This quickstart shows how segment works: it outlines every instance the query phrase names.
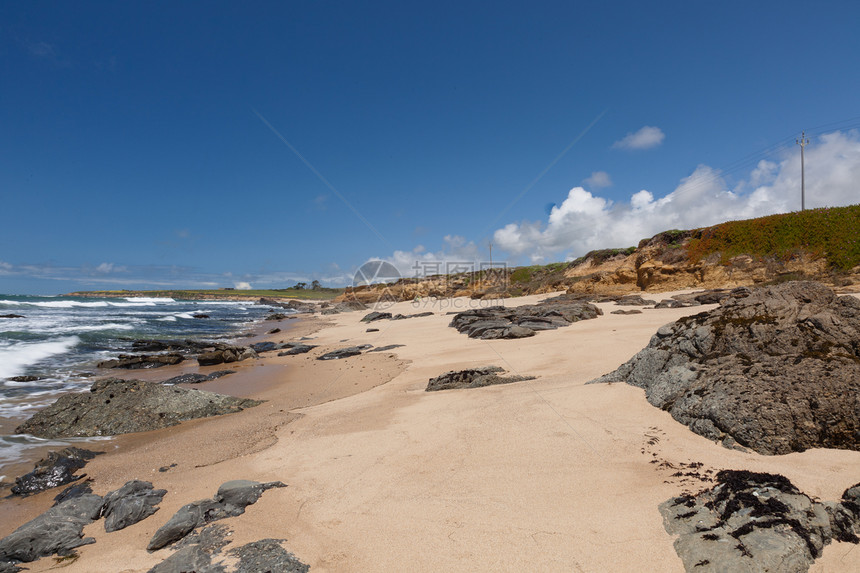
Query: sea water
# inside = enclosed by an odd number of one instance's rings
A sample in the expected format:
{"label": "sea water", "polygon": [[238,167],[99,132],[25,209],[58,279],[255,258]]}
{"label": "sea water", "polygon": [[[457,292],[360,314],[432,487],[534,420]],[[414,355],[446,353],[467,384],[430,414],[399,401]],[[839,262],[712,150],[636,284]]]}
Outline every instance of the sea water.
{"label": "sea water", "polygon": [[[97,298],[20,296],[0,294],[0,315],[18,315],[22,318],[0,318],[0,426],[11,428],[30,416],[33,412],[50,404],[62,393],[88,390],[98,372],[97,363],[131,350],[132,341],[140,339],[179,340],[189,339],[208,340],[233,338],[252,323],[261,319],[273,308],[248,302],[216,301],[184,301],[167,298]],[[19,460],[28,448],[56,445],[62,447],[72,442],[58,441],[50,442],[30,436],[0,432],[0,467]],[[32,377],[36,380],[13,380],[21,377]],[[209,318],[194,318],[205,314]]]}

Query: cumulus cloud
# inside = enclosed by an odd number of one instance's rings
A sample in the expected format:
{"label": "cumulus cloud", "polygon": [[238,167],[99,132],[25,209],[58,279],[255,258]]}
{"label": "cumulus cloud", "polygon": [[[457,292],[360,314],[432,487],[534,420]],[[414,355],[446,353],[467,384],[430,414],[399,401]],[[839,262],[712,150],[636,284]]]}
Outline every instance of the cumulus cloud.
{"label": "cumulus cloud", "polygon": [[387,261],[396,267],[401,276],[410,278],[470,271],[475,270],[480,270],[482,263],[486,265],[488,258],[475,243],[457,235],[448,235],[443,238],[444,244],[442,249],[435,252],[427,251],[423,245],[419,245],[410,251],[396,250],[392,256],[369,259]]}
{"label": "cumulus cloud", "polygon": [[239,281],[234,283],[234,288],[238,290],[250,290],[252,289],[252,285],[248,282],[243,281]]}
{"label": "cumulus cloud", "polygon": [[[642,239],[668,229],[688,229],[712,225],[727,220],[744,219],[800,209],[800,166],[796,152],[787,149],[776,161],[761,160],[744,180],[730,188],[720,171],[701,164],[668,195],[657,199],[649,190],[641,190],[631,196],[627,202],[612,202],[580,187],[573,187],[561,204],[553,207],[545,221],[527,221],[509,224],[493,233],[497,247],[516,258],[526,257],[537,263],[551,257],[572,258],[600,248],[635,246]],[[857,183],[860,179],[860,138],[855,130],[847,133],[835,132],[821,136],[806,152],[806,206],[810,208],[846,205],[858,202]]]}
{"label": "cumulus cloud", "polygon": [[665,138],[665,135],[659,127],[653,126],[645,126],[635,132],[629,133],[623,138],[615,142],[612,147],[616,149],[639,150],[649,149],[657,146],[661,144]]}
{"label": "cumulus cloud", "polygon": [[591,174],[591,176],[582,181],[584,185],[592,189],[602,188],[612,186],[612,182],[608,173],[604,171],[596,171]]}

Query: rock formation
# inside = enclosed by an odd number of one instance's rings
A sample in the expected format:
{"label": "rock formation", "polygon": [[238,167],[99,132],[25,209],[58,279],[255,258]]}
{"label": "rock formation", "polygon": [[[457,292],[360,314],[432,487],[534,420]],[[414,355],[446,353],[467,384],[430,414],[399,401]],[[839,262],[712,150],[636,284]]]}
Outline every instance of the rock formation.
{"label": "rock formation", "polygon": [[591,382],[622,381],[645,389],[648,402],[671,413],[674,418],[705,437],[716,440],[729,438],[762,454],[779,454],[819,447],[860,450],[860,300],[850,296],[838,297],[828,288],[813,282],[791,282],[750,291],[746,288],[720,300],[720,307],[661,327],[646,348],[616,370]]}
{"label": "rock formation", "polygon": [[472,338],[486,339],[519,338],[534,336],[536,331],[553,329],[570,325],[574,322],[595,318],[603,313],[599,308],[591,304],[583,302],[544,302],[538,304],[513,307],[493,306],[495,307],[471,309],[457,314],[449,325]]}
{"label": "rock formation", "polygon": [[157,530],[147,546],[148,551],[154,551],[173,543],[184,537],[196,528],[214,521],[243,514],[247,506],[255,503],[266,490],[277,487],[287,487],[281,482],[274,482],[262,483],[245,480],[234,480],[222,484],[213,498],[204,500],[195,501],[180,508],[168,522]]}
{"label": "rock formation", "polygon": [[839,502],[817,502],[801,492],[784,476],[744,471],[722,470],[717,475],[718,485],[694,495],[683,495],[664,502],[660,507],[666,530],[671,534],[679,536],[674,545],[688,572],[736,572],[759,573],[772,572],[799,573],[807,571],[811,563],[820,556],[824,546],[834,540],[857,543],[860,529],[860,484],[846,490]]}
{"label": "rock formation", "polygon": [[47,457],[37,462],[33,470],[23,476],[17,477],[15,485],[10,488],[13,495],[26,496],[76,481],[84,477],[84,474],[75,475],[76,472],[84,467],[88,461],[101,453],[74,447],[69,447],[56,452],[49,452]]}
{"label": "rock formation", "polygon": [[499,372],[504,372],[503,368],[496,366],[483,367],[458,371],[450,371],[437,377],[430,379],[425,391],[435,391],[451,389],[474,388],[500,384],[505,384],[534,379],[534,376],[500,376]]}
{"label": "rock formation", "polygon": [[16,433],[26,433],[45,438],[97,436],[104,436],[151,430],[175,425],[186,420],[235,412],[258,405],[259,401],[232,397],[205,391],[136,380],[105,379],[95,382],[89,392],[63,395],[53,404],[38,412],[16,429]]}

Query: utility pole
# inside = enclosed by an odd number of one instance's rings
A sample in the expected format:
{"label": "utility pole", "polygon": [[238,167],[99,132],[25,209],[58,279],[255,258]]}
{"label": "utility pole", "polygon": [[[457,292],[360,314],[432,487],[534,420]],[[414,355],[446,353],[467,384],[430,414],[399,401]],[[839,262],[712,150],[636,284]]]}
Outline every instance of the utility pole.
{"label": "utility pole", "polygon": [[805,210],[805,177],[804,154],[804,150],[805,146],[809,144],[809,140],[805,138],[805,131],[802,131],[801,138],[796,140],[796,144],[800,145],[801,151],[801,211]]}
{"label": "utility pole", "polygon": [[491,241],[489,241],[488,245],[489,249],[490,269],[494,268],[493,267],[492,258],[492,254],[493,242]]}

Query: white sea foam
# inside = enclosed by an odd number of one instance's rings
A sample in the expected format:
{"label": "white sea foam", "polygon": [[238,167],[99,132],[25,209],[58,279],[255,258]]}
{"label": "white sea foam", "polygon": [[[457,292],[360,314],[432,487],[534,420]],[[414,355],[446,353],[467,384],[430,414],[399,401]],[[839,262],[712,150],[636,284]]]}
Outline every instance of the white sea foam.
{"label": "white sea foam", "polygon": [[171,316],[166,316],[162,318],[156,319],[157,321],[166,322],[176,322],[178,317],[174,316],[170,315]]}
{"label": "white sea foam", "polygon": [[169,303],[173,303],[177,302],[172,298],[166,297],[128,297],[123,300],[134,303],[148,303],[154,304]]}
{"label": "white sea foam", "polygon": [[53,341],[34,343],[13,343],[8,345],[0,346],[0,379],[13,377],[21,374],[25,368],[49,357],[65,353],[79,343],[80,339],[76,335]]}
{"label": "white sea foam", "polygon": [[88,302],[67,300],[63,301],[48,301],[44,302],[24,301],[20,301],[0,300],[0,304],[14,306],[25,306],[47,308],[103,308],[108,306],[108,302],[98,301],[92,301]]}

